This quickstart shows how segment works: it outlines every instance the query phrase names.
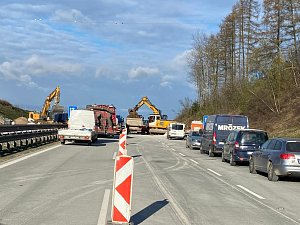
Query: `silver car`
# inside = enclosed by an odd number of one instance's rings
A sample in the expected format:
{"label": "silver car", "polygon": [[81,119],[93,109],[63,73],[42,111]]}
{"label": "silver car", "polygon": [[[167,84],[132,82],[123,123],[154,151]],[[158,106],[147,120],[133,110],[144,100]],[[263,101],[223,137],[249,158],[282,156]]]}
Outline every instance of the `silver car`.
{"label": "silver car", "polygon": [[268,174],[268,180],[272,181],[276,181],[282,176],[300,176],[300,139],[290,138],[274,138],[265,142],[259,150],[254,152],[250,157],[249,162],[249,169],[250,173],[255,173],[258,171],[264,172]]}
{"label": "silver car", "polygon": [[186,139],[186,148],[194,149],[196,148],[200,149],[202,137],[202,132],[196,131],[190,131],[187,136]]}

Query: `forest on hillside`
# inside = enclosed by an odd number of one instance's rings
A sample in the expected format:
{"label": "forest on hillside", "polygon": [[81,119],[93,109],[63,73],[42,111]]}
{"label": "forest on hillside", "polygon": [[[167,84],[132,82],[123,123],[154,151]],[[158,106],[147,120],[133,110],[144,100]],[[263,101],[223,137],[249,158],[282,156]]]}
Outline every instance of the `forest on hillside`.
{"label": "forest on hillside", "polygon": [[199,118],[203,115],[222,113],[256,114],[273,116],[280,115],[288,104],[299,96],[300,77],[299,73],[300,61],[299,57],[300,51],[300,0],[264,0],[262,4],[255,0],[240,0],[232,7],[232,11],[223,19],[219,26],[219,31],[215,34],[196,33],[193,38],[193,48],[189,57],[189,80],[195,85],[197,92],[197,102],[186,99],[181,102],[182,109],[177,119],[183,121]]}

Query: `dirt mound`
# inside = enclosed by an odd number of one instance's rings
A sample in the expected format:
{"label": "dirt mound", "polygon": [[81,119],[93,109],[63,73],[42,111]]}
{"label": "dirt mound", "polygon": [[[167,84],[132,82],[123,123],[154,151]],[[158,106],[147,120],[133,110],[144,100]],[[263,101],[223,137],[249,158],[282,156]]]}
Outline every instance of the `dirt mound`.
{"label": "dirt mound", "polygon": [[27,118],[23,117],[20,117],[14,120],[15,125],[16,124],[27,124],[28,122]]}

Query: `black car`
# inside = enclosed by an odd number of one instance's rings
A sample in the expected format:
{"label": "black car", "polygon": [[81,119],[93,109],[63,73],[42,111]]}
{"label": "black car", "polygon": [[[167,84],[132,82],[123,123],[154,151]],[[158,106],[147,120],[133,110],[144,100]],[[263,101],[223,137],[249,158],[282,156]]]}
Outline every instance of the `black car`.
{"label": "black car", "polygon": [[230,131],[238,129],[244,129],[249,128],[248,117],[241,115],[230,115],[224,114],[226,115],[209,115],[206,122],[203,132],[203,136],[202,143],[200,150],[201,153],[208,153],[211,158],[216,154],[221,154],[224,146],[224,142],[227,138],[230,132]]}
{"label": "black car", "polygon": [[249,161],[249,159],[252,153],[260,148],[260,146],[268,140],[268,136],[266,132],[262,130],[252,129],[244,129],[240,130],[235,130],[230,132],[227,139],[224,144],[224,148],[222,152],[222,162],[229,161],[230,165],[235,166],[237,162],[245,162]]}

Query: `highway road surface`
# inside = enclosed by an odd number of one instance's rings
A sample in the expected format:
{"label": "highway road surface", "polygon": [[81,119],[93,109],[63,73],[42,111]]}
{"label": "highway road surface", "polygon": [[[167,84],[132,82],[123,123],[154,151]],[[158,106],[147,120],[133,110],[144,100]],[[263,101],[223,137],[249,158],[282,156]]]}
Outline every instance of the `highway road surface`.
{"label": "highway road surface", "polygon": [[[277,182],[269,182],[264,174],[250,174],[246,165],[234,167],[222,162],[219,157],[210,158],[206,155],[199,154],[199,150],[190,150],[185,148],[185,140],[167,140],[165,136],[153,136],[129,135],[127,148],[129,155],[134,156],[134,166],[132,212],[131,219],[134,224],[156,225],[203,224],[262,224],[267,225],[300,224],[300,181],[296,179],[287,179]],[[118,139],[99,139],[93,147],[82,144],[72,144],[51,146],[37,152],[0,164],[0,225],[103,225],[110,219],[114,161],[113,156],[118,149]]]}

